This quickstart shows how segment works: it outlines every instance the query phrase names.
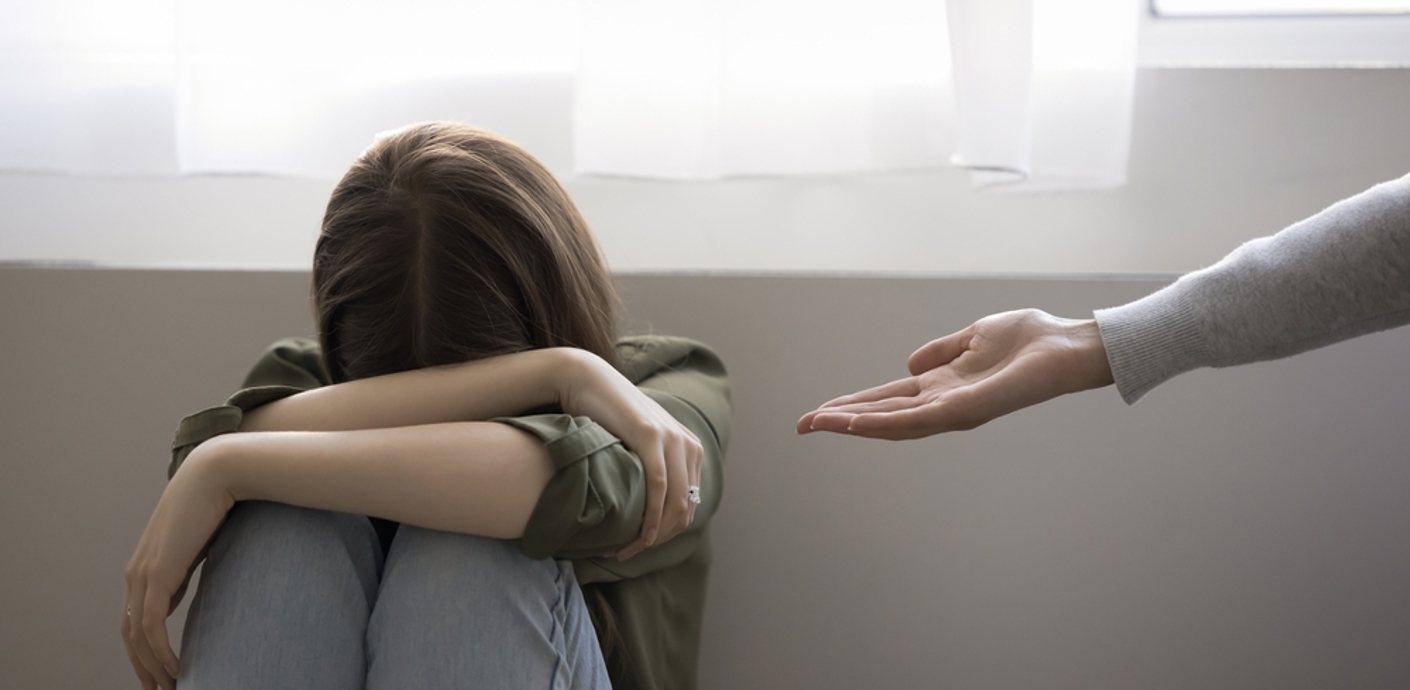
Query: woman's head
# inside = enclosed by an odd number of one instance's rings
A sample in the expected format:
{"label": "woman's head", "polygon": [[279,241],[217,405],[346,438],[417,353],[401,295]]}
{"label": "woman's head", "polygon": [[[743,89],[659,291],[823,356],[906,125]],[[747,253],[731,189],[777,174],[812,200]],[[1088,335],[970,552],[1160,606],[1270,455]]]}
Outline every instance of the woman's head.
{"label": "woman's head", "polygon": [[379,138],[351,168],[332,193],[315,254],[313,276],[315,310],[325,361],[334,381],[343,381],[545,347],[568,346],[589,350],[613,362],[615,291],[589,230],[564,190],[537,160],[512,143],[493,134],[461,124],[434,122],[414,125]]}

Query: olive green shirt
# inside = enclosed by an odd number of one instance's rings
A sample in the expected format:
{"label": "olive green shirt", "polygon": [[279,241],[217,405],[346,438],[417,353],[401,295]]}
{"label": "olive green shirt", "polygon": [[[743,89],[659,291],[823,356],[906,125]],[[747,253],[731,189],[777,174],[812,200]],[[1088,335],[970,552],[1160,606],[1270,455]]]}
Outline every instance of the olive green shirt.
{"label": "olive green shirt", "polygon": [[[536,504],[519,545],[523,554],[538,559],[552,557],[572,559],[580,584],[598,583],[618,618],[625,664],[610,664],[614,689],[694,689],[707,574],[711,558],[707,528],[722,496],[722,463],[729,440],[731,405],[725,368],[716,354],[699,342],[664,335],[626,338],[617,343],[623,374],[699,438],[705,450],[700,483],[702,500],[691,526],[672,540],[623,562],[601,556],[612,548],[631,542],[639,535],[644,508],[644,475],[637,457],[591,419],[560,414],[541,414],[495,419],[538,436],[544,441],[555,472]],[[191,450],[209,438],[238,430],[244,412],[295,393],[330,384],[316,341],[292,337],[273,344],[253,367],[241,389],[224,404],[183,418],[175,437],[169,474],[174,474]]]}

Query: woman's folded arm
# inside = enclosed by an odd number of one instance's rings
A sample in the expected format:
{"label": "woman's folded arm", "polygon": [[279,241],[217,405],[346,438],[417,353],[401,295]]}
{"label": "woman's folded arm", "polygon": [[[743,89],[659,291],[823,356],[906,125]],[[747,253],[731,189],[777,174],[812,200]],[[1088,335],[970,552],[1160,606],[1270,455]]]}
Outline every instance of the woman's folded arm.
{"label": "woman's folded arm", "polygon": [[583,369],[590,365],[591,353],[566,347],[533,350],[453,365],[402,372],[313,388],[246,411],[240,426],[240,431],[336,431],[395,427],[465,421],[481,421],[500,416],[520,414],[534,408],[558,404],[561,390]]}
{"label": "woman's folded arm", "polygon": [[[524,544],[535,557],[596,554],[620,545],[619,558],[630,557],[651,544],[661,545],[692,524],[692,518],[708,518],[719,498],[719,465],[728,428],[728,395],[722,367],[705,347],[679,338],[629,338],[618,348],[624,362],[622,374],[598,356],[564,348],[531,351],[463,364],[413,371],[330,385],[316,344],[306,339],[283,339],[268,349],[247,378],[243,389],[226,404],[190,416],[182,422],[173,444],[172,475],[200,445],[230,432],[305,431],[350,431],[365,427],[392,428],[484,420],[556,403],[566,411],[593,418],[623,444],[610,452],[582,454],[570,469],[560,457],[548,497],[540,491]],[[525,427],[563,454],[562,432]],[[686,484],[700,485],[705,503],[695,507],[684,501]],[[628,530],[638,530],[637,541],[622,539]],[[632,383],[661,390],[643,392]],[[700,376],[713,383],[701,388]]]}
{"label": "woman's folded arm", "polygon": [[461,422],[381,429],[316,432],[258,432],[222,435],[201,445],[188,458],[182,472],[195,471],[213,477],[236,500],[266,500],[311,508],[364,514],[434,529],[508,539],[521,537],[538,500],[553,473],[543,442],[531,434],[501,423]]}

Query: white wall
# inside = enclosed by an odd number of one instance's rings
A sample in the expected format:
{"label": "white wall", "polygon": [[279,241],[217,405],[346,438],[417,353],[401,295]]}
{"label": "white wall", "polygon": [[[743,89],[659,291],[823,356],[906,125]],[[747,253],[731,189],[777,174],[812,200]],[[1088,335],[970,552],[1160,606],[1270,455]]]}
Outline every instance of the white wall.
{"label": "white wall", "polygon": [[[618,271],[801,271],[1044,274],[1174,273],[1208,265],[1243,240],[1273,232],[1345,196],[1410,171],[1410,141],[1403,124],[1410,109],[1410,70],[1212,70],[1146,69],[1139,72],[1129,184],[1121,190],[1080,194],[1019,196],[973,192],[962,172],[940,171],[800,179],[741,179],[710,183],[674,183],[608,178],[570,178],[567,183]],[[0,175],[0,261],[81,262],[123,267],[306,268],[332,181],[249,177],[198,177],[174,179],[109,179],[30,174]],[[545,132],[536,151],[558,170],[566,169],[566,137]]]}

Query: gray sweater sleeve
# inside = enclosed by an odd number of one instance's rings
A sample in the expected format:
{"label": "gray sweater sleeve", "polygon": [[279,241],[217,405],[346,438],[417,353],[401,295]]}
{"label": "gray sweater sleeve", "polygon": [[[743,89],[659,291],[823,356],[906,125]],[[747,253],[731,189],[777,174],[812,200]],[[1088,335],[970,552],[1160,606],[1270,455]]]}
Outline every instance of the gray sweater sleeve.
{"label": "gray sweater sleeve", "polygon": [[1284,357],[1372,332],[1410,323],[1410,178],[1409,174],[1342,201],[1274,235],[1247,242],[1213,266],[1186,275],[1168,287],[1130,304],[1094,312],[1118,389],[1128,405],[1176,374],[1202,367],[1222,367]]}

